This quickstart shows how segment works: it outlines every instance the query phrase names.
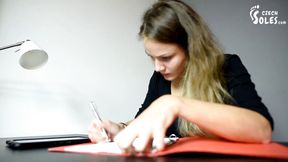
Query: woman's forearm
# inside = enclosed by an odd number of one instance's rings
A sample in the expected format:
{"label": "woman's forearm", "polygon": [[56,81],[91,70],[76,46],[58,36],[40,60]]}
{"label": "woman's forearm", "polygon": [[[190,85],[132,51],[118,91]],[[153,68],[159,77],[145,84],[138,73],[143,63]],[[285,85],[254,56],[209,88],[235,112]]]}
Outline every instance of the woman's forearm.
{"label": "woman's forearm", "polygon": [[221,104],[211,103],[188,99],[189,98],[178,97],[179,101],[179,112],[178,116],[194,123],[198,125],[202,129],[207,132],[219,137],[234,141],[248,142],[263,143],[267,143],[271,140],[272,132],[271,127],[267,119],[260,114],[256,112],[246,109],[234,106],[227,105]]}

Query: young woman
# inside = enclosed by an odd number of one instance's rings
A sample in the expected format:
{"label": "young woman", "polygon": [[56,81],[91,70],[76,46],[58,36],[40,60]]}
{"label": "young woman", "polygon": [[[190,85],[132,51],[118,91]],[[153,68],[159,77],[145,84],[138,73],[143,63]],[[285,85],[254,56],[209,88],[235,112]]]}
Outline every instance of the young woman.
{"label": "young woman", "polygon": [[105,121],[98,126],[94,120],[91,125],[89,131],[89,136],[92,142],[96,142],[100,141],[104,138],[100,132],[104,128],[123,150],[129,150],[136,137],[140,142],[136,151],[143,151],[150,146],[151,139],[153,139],[159,151],[164,147],[163,140],[165,136],[172,134],[182,137],[187,136],[204,136],[210,138],[219,138],[233,141],[257,143],[266,143],[271,140],[273,125],[273,120],[266,107],[262,102],[256,91],[249,74],[237,55],[224,54],[216,42],[211,32],[198,14],[189,6],[182,1],[174,0],[162,0],[154,4],[150,9],[145,12],[139,34],[144,43],[145,51],[154,63],[155,71],[150,81],[147,96],[139,111],[136,115],[135,119],[125,124],[117,124],[110,121]]}

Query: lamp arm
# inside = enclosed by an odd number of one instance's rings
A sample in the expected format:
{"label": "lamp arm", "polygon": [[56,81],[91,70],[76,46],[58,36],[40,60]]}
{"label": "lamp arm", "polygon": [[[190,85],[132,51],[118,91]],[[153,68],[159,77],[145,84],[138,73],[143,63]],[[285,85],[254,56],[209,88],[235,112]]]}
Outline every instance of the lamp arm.
{"label": "lamp arm", "polygon": [[[25,41],[20,41],[22,42],[17,42],[17,43],[6,46],[2,47],[0,47],[0,50],[2,50],[14,47],[22,45]],[[25,40],[28,41],[30,40]]]}

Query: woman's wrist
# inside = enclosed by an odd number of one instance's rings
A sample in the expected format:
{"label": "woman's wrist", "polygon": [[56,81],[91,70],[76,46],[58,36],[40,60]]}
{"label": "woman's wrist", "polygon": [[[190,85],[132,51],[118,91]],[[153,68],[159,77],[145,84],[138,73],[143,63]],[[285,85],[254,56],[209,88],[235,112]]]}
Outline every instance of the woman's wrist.
{"label": "woman's wrist", "polygon": [[[187,98],[183,97],[175,96],[175,98],[174,105],[176,114],[181,117],[183,114],[184,113],[185,115],[185,110],[187,107]],[[190,100],[189,98],[188,100]],[[192,100],[191,101],[192,103]]]}
{"label": "woman's wrist", "polygon": [[119,123],[118,123],[121,129],[124,129],[129,125],[125,124],[127,123],[121,122]]}
{"label": "woman's wrist", "polygon": [[181,110],[183,106],[182,107],[183,103],[182,98],[178,96],[170,96],[172,97],[170,106],[172,109],[172,110],[176,116],[179,116]]}

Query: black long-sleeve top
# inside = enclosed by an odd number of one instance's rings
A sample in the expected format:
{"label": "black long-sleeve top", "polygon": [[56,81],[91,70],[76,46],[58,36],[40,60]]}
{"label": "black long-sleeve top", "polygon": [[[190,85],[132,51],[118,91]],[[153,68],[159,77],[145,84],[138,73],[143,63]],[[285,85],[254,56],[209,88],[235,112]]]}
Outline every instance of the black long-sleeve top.
{"label": "black long-sleeve top", "polygon": [[[225,62],[223,68],[224,73],[224,77],[226,80],[226,85],[228,93],[232,96],[233,102],[226,103],[245,108],[257,112],[262,115],[270,122],[272,129],[274,124],[273,119],[268,110],[266,106],[262,103],[261,98],[257,93],[254,83],[251,80],[250,75],[238,56],[234,54],[225,54]],[[136,114],[135,119],[139,115],[155,100],[161,96],[167,94],[171,94],[171,81],[165,80],[163,76],[159,72],[154,72],[150,80],[148,91],[146,97],[142,106]],[[171,126],[167,129],[166,135],[174,134],[180,137],[178,130],[178,124],[176,119]]]}

